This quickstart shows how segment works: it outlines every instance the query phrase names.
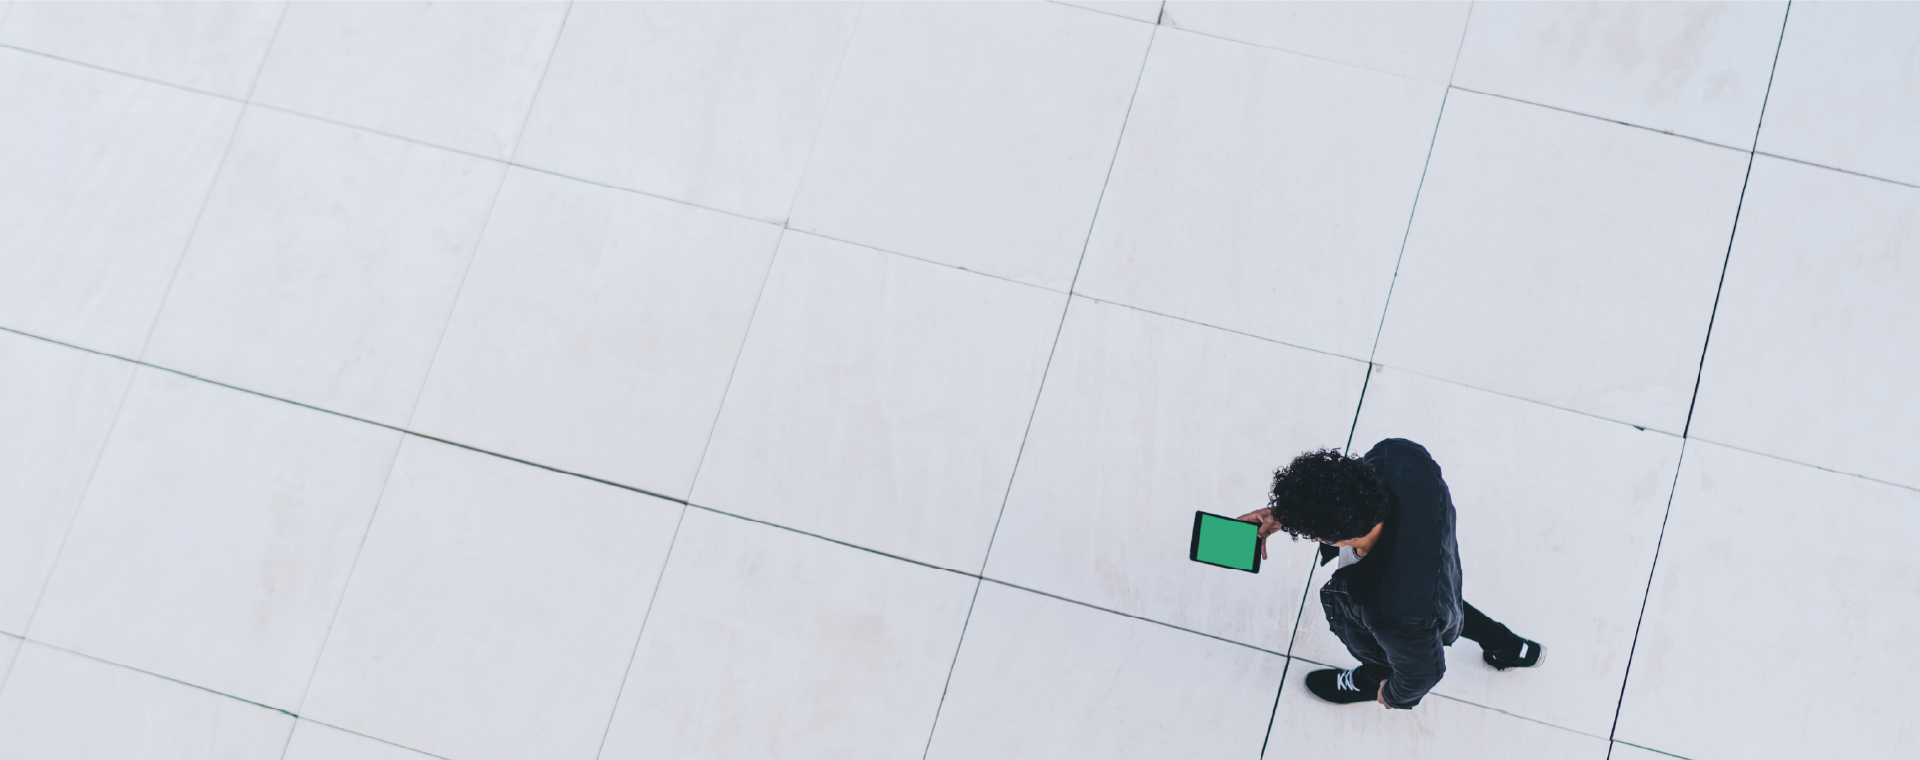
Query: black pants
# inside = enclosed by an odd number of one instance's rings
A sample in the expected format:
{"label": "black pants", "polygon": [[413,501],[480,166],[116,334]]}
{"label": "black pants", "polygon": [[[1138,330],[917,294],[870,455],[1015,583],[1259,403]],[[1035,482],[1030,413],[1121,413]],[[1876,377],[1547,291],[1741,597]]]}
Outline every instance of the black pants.
{"label": "black pants", "polygon": [[[1463,600],[1462,605],[1464,616],[1461,637],[1474,641],[1487,650],[1509,650],[1515,648],[1522,639],[1505,626],[1491,619]],[[1376,685],[1390,676],[1391,671],[1383,666],[1363,665],[1358,669],[1362,680]]]}

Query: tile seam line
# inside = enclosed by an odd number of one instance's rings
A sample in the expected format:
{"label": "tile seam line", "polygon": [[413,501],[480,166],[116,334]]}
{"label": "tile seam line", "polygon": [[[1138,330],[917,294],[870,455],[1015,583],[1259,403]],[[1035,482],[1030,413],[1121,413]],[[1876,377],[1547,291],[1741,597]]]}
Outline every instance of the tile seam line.
{"label": "tile seam line", "polygon": [[1667,757],[1678,758],[1678,760],[1690,760],[1690,759],[1676,754],[1637,744],[1616,739],[1611,742],[1615,744],[1623,745],[1650,752]]}
{"label": "tile seam line", "polygon": [[790,195],[780,222],[784,229],[790,226],[793,210],[806,183],[820,139],[833,105],[834,98],[838,93],[838,84],[842,76],[863,19],[866,2],[861,2],[855,8],[854,17],[849,27],[846,41],[834,71],[833,77],[822,105],[820,115],[815,124],[794,190]]}
{"label": "tile seam line", "polygon": [[1276,689],[1275,697],[1266,732],[1262,738],[1261,748],[1258,757],[1264,760],[1271,738],[1280,702],[1284,695],[1285,684],[1293,663],[1297,658],[1293,654],[1306,604],[1313,592],[1313,581],[1319,566],[1310,558],[1307,577],[1301,595],[1301,599],[1289,637],[1280,682]]}
{"label": "tile seam line", "polygon": [[1467,384],[1400,365],[1354,357],[1349,355],[1302,345],[1198,320],[1082,293],[1076,292],[1073,297],[1105,304],[1259,340],[1268,343],[1308,352],[1410,374],[1462,388],[1488,393],[1560,411],[1576,414],[1598,420],[1629,426],[1644,431],[1679,438],[1678,434],[1641,424],[1556,405],[1497,390]]}
{"label": "tile seam line", "polygon": [[[1138,23],[1143,23],[1151,25],[1157,25],[1157,21],[1146,21],[1136,18],[1094,8],[1077,5],[1061,0],[1046,0],[1051,4],[1086,12],[1122,19]],[[1156,10],[1156,20],[1158,15]]]}
{"label": "tile seam line", "polygon": [[574,5],[573,0],[568,0],[548,54],[544,60],[541,72],[533,92],[527,102],[526,111],[515,132],[508,151],[507,164],[512,165],[516,159],[539,97],[544,88],[545,79],[551,73],[551,66],[556,56]]}
{"label": "tile seam line", "polygon": [[[595,476],[516,457],[393,425],[363,418],[198,376],[179,370],[84,347],[1,326],[0,331],[172,374],[232,390],[395,431],[526,465],[681,504],[689,504],[690,500]],[[1381,368],[1404,372],[1458,387],[1484,392],[1551,409],[1576,414],[1593,419],[1626,426],[1680,440],[1678,435],[1630,423],[1554,406],[1524,398],[1464,385],[1391,365],[1379,364]],[[1727,444],[1707,438],[1692,438],[1700,441],[1784,462],[1905,490],[1920,492],[1920,487],[1893,482]]]}
{"label": "tile seam line", "polygon": [[[110,68],[74,59],[67,58],[15,45],[0,44],[0,49],[9,50],[32,56],[60,62],[165,87],[183,92],[210,97],[242,105],[249,103],[246,98],[208,91]],[[263,65],[266,57],[262,55]]]}
{"label": "tile seam line", "polygon": [[78,522],[90,492],[93,480],[106,453],[137,378],[139,368],[136,364],[130,371],[106,432],[101,439],[100,450],[96,453],[86,481],[77,497],[54,554],[47,566],[46,573],[35,596],[27,618],[17,638],[24,642],[15,651],[9,661],[5,677],[0,677],[0,692],[4,691],[19,657],[37,616],[71,536],[74,527]]}
{"label": "tile seam line", "polygon": [[1014,279],[914,255],[877,247],[870,244],[840,238],[808,228],[786,225],[782,227],[793,232],[862,248],[890,255],[973,275],[981,276],[1059,295],[1072,295],[1069,291]]}
{"label": "tile seam line", "polygon": [[1867,174],[1860,172],[1790,157],[1755,149],[1752,153],[1756,155],[1839,173],[1870,180],[1887,183],[1906,188],[1920,189],[1920,185],[1908,182]]}
{"label": "tile seam line", "polygon": [[[296,730],[299,721],[318,725],[355,736],[437,760],[451,760],[446,757],[396,743],[382,738],[314,719],[303,715],[296,715]],[[293,731],[289,731],[288,743],[290,743]]]}
{"label": "tile seam line", "polygon": [[1150,24],[1148,38],[1143,47],[1134,85],[1131,89],[1128,102],[1113,138],[1114,142],[1107,169],[1082,241],[1082,248],[1061,304],[1061,314],[1034,392],[1034,398],[1008,477],[1008,481],[976,575],[976,586],[955,645],[955,649],[928,731],[928,737],[923,752],[923,760],[929,757],[945,701],[965,643],[965,636],[983,584],[992,549],[1004,516],[1040,403],[1044,397],[1046,384],[1073,302],[1073,294],[1111,181],[1145,74],[1160,26]]}
{"label": "tile seam line", "polygon": [[1263,653],[1285,658],[1289,656],[1284,652],[1259,646],[1180,626],[1151,618],[1115,610],[992,577],[978,576],[980,581],[1056,600],[1123,618],[1134,620]]}
{"label": "tile seam line", "polygon": [[1184,27],[1174,23],[1167,23],[1165,3],[1163,3],[1161,21],[1155,25],[1184,33],[1299,58],[1342,67],[1375,75],[1386,76],[1405,81],[1432,86],[1445,87],[1445,82],[1402,74],[1300,52],[1227,37],[1216,34]]}
{"label": "tile seam line", "polygon": [[275,26],[269,37],[268,42],[260,56],[260,61],[243,97],[243,102],[251,102],[265,69],[278,36],[284,25],[284,21],[292,6],[291,1],[282,4],[281,12],[277,16]]}
{"label": "tile seam line", "polygon": [[985,582],[983,578],[975,577],[975,586],[971,595],[967,611],[963,617],[963,622],[954,646],[953,656],[950,660],[948,672],[943,680],[941,692],[928,729],[928,737],[923,749],[922,760],[928,757],[937,734],[938,720],[946,698],[950,691],[951,684],[963,646],[966,632],[970,623],[972,613],[976,608],[981,589]]}
{"label": "tile seam line", "polygon": [[1729,240],[1723,255],[1722,270],[1717,281],[1715,296],[1711,305],[1699,359],[1696,365],[1696,380],[1690,396],[1688,409],[1680,436],[1684,440],[1690,436],[1691,421],[1696,411],[1699,394],[1704,378],[1704,369],[1711,346],[1711,333],[1717,319],[1718,306],[1724,294],[1724,287],[1727,273],[1730,268],[1732,254],[1737,238],[1738,225],[1744,209],[1744,196],[1750,186],[1751,174],[1756,155],[1750,152],[1741,190],[1737,199],[1729,232]]}
{"label": "tile seam line", "polygon": [[21,648],[25,649],[25,642],[97,662],[111,667],[123,669],[184,686],[209,694],[247,704],[256,707],[298,719],[300,715],[295,712],[223,692],[174,677],[126,664],[117,662],[98,656],[32,638],[25,638]]}
{"label": "tile seam line", "polygon": [[1630,641],[1629,652],[1621,679],[1620,695],[1616,702],[1616,711],[1607,736],[1609,759],[1615,741],[1626,694],[1630,682],[1632,666],[1637,649],[1638,638],[1645,621],[1645,612],[1650,601],[1651,587],[1658,572],[1660,553],[1664,543],[1664,535],[1671,517],[1672,508],[1679,479],[1683,471],[1687,440],[1682,438],[1680,451],[1676,459],[1675,474],[1669,488],[1669,499],[1663,514],[1662,523],[1649,567],[1647,580],[1633,635]]}
{"label": "tile seam line", "polygon": [[[1403,238],[1398,250],[1394,269],[1383,301],[1381,315],[1376,326],[1376,334],[1371,345],[1367,359],[1370,377],[1372,369],[1371,365],[1376,362],[1378,349],[1386,320],[1390,312],[1391,298],[1397,285],[1398,273],[1403,264],[1413,225],[1417,217],[1418,203],[1424,189],[1424,183],[1431,167],[1431,160],[1436,151],[1438,135],[1444,122],[1445,107],[1454,88],[1450,73],[1448,82],[1436,111],[1428,147],[1403,230]],[[1463,26],[1461,47],[1463,50],[1466,32]],[[1354,425],[1356,429],[1359,415],[1356,409]],[[1456,50],[1456,62],[1460,53]],[[1350,431],[1349,449],[1352,435]],[[1364,385],[1362,401],[1364,401]]]}
{"label": "tile seam line", "polygon": [[432,372],[458,309],[458,305],[466,283],[486,241],[486,237],[498,208],[498,202],[511,173],[512,162],[532,113],[557,50],[573,5],[569,0],[563,13],[559,28],[556,32],[554,44],[548,55],[528,106],[514,137],[512,151],[496,185],[465,265],[452,297],[448,302],[442,324],[427,364],[427,370],[421,375],[410,405],[403,428],[410,429]]}
{"label": "tile seam line", "polygon": [[1574,110],[1501,94],[1473,89],[1455,84],[1448,84],[1449,89],[1535,107],[1576,116],[1596,121],[1622,126],[1649,133],[1677,138],[1713,147],[1743,153],[1751,153],[1751,149],[1732,146],[1684,134]]}
{"label": "tile seam line", "polygon": [[299,721],[308,722],[439,760],[449,760],[441,756],[309,717],[299,713],[268,705],[155,672],[34,639],[23,639],[21,649],[29,642],[35,645],[96,662],[109,667],[130,672],[184,686],[194,690],[284,715],[295,720],[288,728],[288,742]]}
{"label": "tile seam line", "polygon": [[724,412],[726,399],[753,331],[753,326],[758,317],[758,308],[762,304],[782,247],[789,229],[783,224],[775,238],[762,279],[735,352],[735,357],[731,363],[728,375],[704,440],[700,455],[686,491],[688,502],[693,498],[698,479],[717,432],[718,423]]}
{"label": "tile seam line", "polygon": [[[295,704],[295,714],[304,710],[315,678],[318,674],[318,667],[322,662],[345,601],[351,590],[359,559],[363,557],[366,542],[372,531],[386,497],[391,478],[406,442],[406,433],[400,433],[395,442],[395,448],[373,506],[362,529],[346,574],[334,603],[323,637],[313,656],[313,664],[309,669],[298,700]],[[283,759],[286,751],[284,746],[281,754]]]}
{"label": "tile seam line", "polygon": [[611,733],[612,726],[617,717],[619,705],[624,697],[626,686],[631,674],[645,630],[656,604],[660,590],[666,583],[672,553],[677,544],[678,535],[684,524],[687,511],[693,506],[683,503],[673,533],[659,568],[646,610],[634,635],[634,645],[630,651],[629,660],[622,672],[621,679],[608,713],[608,717],[594,756],[597,760],[604,752],[605,745]]}
{"label": "tile seam line", "polygon": [[158,327],[161,323],[179,275],[191,253],[193,244],[201,233],[201,225],[212,197],[221,185],[226,167],[246,118],[248,106],[243,103],[229,131],[221,154],[213,169],[209,181],[172,268],[161,299],[154,309],[136,356],[143,360]]}

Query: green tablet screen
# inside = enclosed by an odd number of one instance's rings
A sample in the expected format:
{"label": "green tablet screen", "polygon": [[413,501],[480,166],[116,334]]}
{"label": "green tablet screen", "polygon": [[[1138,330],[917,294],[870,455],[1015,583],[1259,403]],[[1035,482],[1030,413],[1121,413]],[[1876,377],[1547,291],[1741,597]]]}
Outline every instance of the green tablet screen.
{"label": "green tablet screen", "polygon": [[1258,525],[1210,513],[1196,512],[1190,551],[1190,560],[1227,568],[1257,573],[1260,565],[1257,547]]}

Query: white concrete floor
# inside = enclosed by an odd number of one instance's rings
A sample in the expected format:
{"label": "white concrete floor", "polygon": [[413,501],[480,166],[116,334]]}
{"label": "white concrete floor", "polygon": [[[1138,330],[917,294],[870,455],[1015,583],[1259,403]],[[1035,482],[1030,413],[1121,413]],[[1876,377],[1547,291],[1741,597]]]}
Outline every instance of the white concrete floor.
{"label": "white concrete floor", "polygon": [[[1104,3],[1100,4],[0,4],[0,758],[619,760],[663,758],[1778,758],[1911,756],[1920,749],[1914,630],[1920,618],[1920,4]],[[1548,647],[1542,668],[1494,673],[1463,643],[1437,691],[1411,713],[1317,702],[1299,684],[1311,668],[1352,663],[1319,618],[1310,546],[1283,542],[1258,576],[1199,566],[1185,559],[1191,513],[1262,507],[1270,471],[1302,449],[1419,440],[1443,465],[1456,502],[1468,600]]]}

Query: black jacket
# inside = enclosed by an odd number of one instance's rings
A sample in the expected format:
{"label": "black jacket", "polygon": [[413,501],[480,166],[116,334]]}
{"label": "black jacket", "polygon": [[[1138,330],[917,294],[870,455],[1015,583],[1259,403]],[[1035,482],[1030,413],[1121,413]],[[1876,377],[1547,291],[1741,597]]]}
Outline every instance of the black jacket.
{"label": "black jacket", "polygon": [[1374,672],[1391,671],[1383,696],[1393,708],[1412,708],[1445,674],[1444,646],[1458,639],[1463,623],[1460,566],[1455,536],[1455,512],[1439,466],[1422,446],[1402,438],[1381,441],[1364,456],[1383,480],[1389,495],[1389,513],[1376,546],[1359,562],[1336,571],[1320,592],[1329,625],[1353,655]]}

